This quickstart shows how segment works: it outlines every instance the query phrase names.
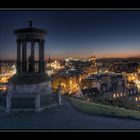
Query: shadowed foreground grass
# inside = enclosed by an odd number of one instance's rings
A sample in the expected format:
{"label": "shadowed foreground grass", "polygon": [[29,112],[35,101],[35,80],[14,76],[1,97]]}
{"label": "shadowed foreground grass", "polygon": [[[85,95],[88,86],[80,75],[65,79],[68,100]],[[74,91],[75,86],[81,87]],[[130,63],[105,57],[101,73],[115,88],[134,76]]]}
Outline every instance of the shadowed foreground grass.
{"label": "shadowed foreground grass", "polygon": [[72,104],[74,107],[82,112],[93,114],[108,116],[117,117],[127,118],[140,119],[140,112],[133,110],[129,110],[122,108],[118,107],[114,107],[100,104],[92,103],[90,103],[76,99],[72,98],[66,98],[69,99]]}

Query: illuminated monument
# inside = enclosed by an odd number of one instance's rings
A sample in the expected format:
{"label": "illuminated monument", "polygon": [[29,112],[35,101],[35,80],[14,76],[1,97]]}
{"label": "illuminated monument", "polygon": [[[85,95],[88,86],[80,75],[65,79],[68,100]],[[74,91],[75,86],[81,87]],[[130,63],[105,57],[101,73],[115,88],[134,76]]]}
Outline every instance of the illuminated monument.
{"label": "illuminated monument", "polygon": [[[29,21],[29,27],[27,28],[18,29],[13,32],[15,33],[17,40],[17,72],[9,81],[9,91],[7,95],[6,102],[6,110],[7,112],[11,112],[13,108],[22,108],[26,110],[27,109],[32,109],[38,112],[45,108],[45,105],[41,105],[41,100],[43,100],[46,96],[44,95],[47,95],[51,93],[51,82],[48,76],[45,72],[45,68],[44,51],[45,36],[47,33],[46,31],[41,29],[35,28],[32,27],[32,21]],[[37,43],[39,48],[39,52],[38,71],[35,71],[35,43]],[[28,43],[32,44],[28,47],[30,47],[30,56],[31,57],[27,58],[27,42]]]}

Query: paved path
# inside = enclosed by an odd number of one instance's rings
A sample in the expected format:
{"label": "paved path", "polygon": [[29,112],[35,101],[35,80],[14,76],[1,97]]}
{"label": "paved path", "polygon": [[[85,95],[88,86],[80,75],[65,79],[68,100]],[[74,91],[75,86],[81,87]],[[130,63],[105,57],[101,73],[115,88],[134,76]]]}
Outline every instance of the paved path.
{"label": "paved path", "polygon": [[68,101],[64,100],[63,105],[64,106],[59,107],[55,107],[44,111],[40,113],[29,112],[17,113],[13,113],[9,115],[5,113],[0,112],[0,129],[140,129],[140,121],[136,120],[123,119],[117,118],[106,117],[94,115],[90,115],[82,113],[74,109]]}

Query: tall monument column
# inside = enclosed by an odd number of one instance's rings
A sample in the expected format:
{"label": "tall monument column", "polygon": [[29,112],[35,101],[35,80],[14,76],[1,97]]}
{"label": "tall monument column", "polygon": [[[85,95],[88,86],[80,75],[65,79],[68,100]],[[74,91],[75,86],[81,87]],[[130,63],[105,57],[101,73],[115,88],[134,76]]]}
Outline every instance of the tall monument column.
{"label": "tall monument column", "polygon": [[40,40],[39,45],[39,72],[45,72],[45,67],[44,54],[44,40]]}
{"label": "tall monument column", "polygon": [[35,42],[33,40],[31,43],[31,72],[35,72],[35,61],[34,54],[35,56],[34,51],[34,46]]}
{"label": "tall monument column", "polygon": [[25,40],[22,44],[22,72],[26,72],[27,70],[27,52],[26,48],[26,44]]}
{"label": "tall monument column", "polygon": [[17,73],[20,73],[21,71],[21,45],[19,40],[17,40]]}

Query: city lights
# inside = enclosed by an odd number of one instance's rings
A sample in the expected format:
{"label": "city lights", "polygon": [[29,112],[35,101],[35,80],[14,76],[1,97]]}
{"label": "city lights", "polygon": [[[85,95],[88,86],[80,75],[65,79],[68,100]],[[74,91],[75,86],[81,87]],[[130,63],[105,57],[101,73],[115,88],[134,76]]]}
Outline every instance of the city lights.
{"label": "city lights", "polygon": [[123,92],[119,93],[115,93],[113,94],[113,98],[117,98],[126,97],[126,93],[121,93]]}
{"label": "city lights", "polygon": [[1,94],[5,93],[4,94],[7,92],[8,88],[8,86],[4,84],[7,84],[9,79],[16,73],[16,67],[17,66],[13,65],[4,64],[0,66],[2,67],[0,69],[1,69],[0,78],[0,82],[1,86],[0,84],[0,90]]}
{"label": "city lights", "polygon": [[116,94],[113,94],[113,97],[116,98]]}
{"label": "city lights", "polygon": [[[37,10],[19,11],[7,11],[0,12],[1,21],[0,44],[0,119],[0,129],[6,128],[11,129],[30,128],[32,129],[41,128],[49,130],[65,128],[67,130],[76,128],[81,130],[88,129],[111,129],[119,128],[123,129],[140,128],[139,120],[140,118],[140,53],[140,32],[140,11],[131,12],[128,9],[127,12],[107,10],[107,12],[100,10],[79,11],[63,10],[59,11],[47,10],[35,11]],[[5,115],[2,111],[6,111]],[[28,24],[23,22],[28,21]],[[27,18],[32,18],[33,20]]]}

